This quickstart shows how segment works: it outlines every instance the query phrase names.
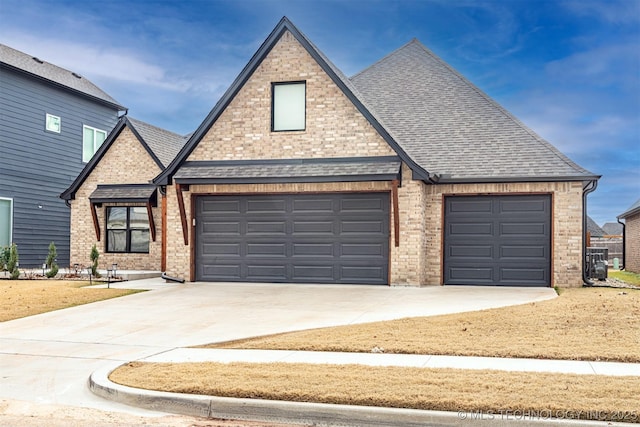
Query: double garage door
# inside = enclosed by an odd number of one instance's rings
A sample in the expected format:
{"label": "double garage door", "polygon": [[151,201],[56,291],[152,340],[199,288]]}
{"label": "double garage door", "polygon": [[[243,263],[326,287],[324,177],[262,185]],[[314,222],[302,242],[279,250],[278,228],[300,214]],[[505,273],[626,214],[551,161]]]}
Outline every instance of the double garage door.
{"label": "double garage door", "polygon": [[547,195],[524,195],[522,196],[451,196],[445,198],[444,273],[444,284],[463,285],[541,286],[550,286],[551,268],[551,197]]}
{"label": "double garage door", "polygon": [[389,226],[389,193],[355,193],[201,196],[196,199],[196,281],[211,281],[382,284],[388,283]]}

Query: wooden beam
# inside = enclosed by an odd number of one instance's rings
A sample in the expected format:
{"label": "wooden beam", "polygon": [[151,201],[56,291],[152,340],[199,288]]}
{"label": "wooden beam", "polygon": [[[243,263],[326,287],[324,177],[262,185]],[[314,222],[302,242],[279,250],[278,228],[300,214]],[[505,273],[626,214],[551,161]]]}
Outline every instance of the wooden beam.
{"label": "wooden beam", "polygon": [[400,233],[399,226],[400,228],[399,213],[398,188],[399,181],[394,179],[392,182],[392,197],[393,209],[394,229],[394,233],[395,247],[399,247],[400,241]]}
{"label": "wooden beam", "polygon": [[162,237],[161,246],[161,271],[164,272],[166,271],[167,245],[167,199],[166,194],[161,194],[161,239]]}
{"label": "wooden beam", "polygon": [[180,184],[175,184],[181,222],[183,235],[184,245],[188,245],[189,243],[188,232],[188,228],[183,196],[182,192],[186,189]]}
{"label": "wooden beam", "polygon": [[157,241],[156,240],[156,229],[154,220],[153,215],[152,207],[150,201],[146,201],[146,207],[147,211],[151,237],[153,242]]}
{"label": "wooden beam", "polygon": [[98,242],[102,239],[99,238],[101,237],[100,228],[97,215],[96,206],[95,204],[90,202],[91,207],[91,211],[94,228],[96,235],[96,239]]}

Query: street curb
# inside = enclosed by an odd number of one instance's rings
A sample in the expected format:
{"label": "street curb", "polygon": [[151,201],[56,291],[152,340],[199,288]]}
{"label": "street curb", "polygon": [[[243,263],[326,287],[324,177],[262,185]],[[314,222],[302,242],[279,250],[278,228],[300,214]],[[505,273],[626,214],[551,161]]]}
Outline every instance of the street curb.
{"label": "street curb", "polygon": [[549,426],[623,426],[632,424],[533,417],[515,414],[502,416],[500,414],[453,412],[330,404],[281,401],[258,399],[234,398],[164,392],[134,388],[113,383],[108,378],[111,372],[123,364],[119,362],[98,370],[91,374],[88,381],[89,388],[95,394],[106,399],[127,405],[155,411],[199,417],[251,421],[303,424],[317,426],[356,426],[360,427],[391,426],[421,427],[428,426],[454,427],[475,424],[507,426],[516,424],[521,427],[528,426],[544,427]]}

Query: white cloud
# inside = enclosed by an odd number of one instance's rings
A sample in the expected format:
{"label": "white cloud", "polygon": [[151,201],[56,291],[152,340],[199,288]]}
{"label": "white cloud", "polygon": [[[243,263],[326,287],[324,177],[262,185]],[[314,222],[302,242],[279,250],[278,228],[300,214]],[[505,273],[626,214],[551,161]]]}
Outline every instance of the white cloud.
{"label": "white cloud", "polygon": [[85,76],[91,80],[96,79],[104,80],[109,79],[134,84],[138,84],[180,92],[187,92],[192,85],[188,80],[171,78],[165,69],[158,65],[144,61],[143,55],[123,49],[94,46],[63,40],[47,39],[39,38],[26,34],[15,33],[13,34],[4,34],[2,42],[14,48]]}

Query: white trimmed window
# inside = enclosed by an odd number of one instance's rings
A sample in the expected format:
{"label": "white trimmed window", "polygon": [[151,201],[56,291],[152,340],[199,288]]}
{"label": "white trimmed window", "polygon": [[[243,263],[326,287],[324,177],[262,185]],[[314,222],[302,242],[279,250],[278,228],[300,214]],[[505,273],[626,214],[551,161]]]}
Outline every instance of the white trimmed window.
{"label": "white trimmed window", "polygon": [[106,131],[84,125],[83,128],[83,150],[82,159],[85,163],[89,161],[105,140],[107,135]]}
{"label": "white trimmed window", "polygon": [[272,83],[272,131],[296,131],[305,130],[306,112],[306,82],[297,82]]}
{"label": "white trimmed window", "polygon": [[11,245],[12,239],[12,232],[13,210],[13,200],[9,198],[0,198],[0,248]]}
{"label": "white trimmed window", "polygon": [[56,116],[46,113],[45,125],[45,129],[48,131],[58,133],[62,132],[61,131],[61,118],[57,116]]}

